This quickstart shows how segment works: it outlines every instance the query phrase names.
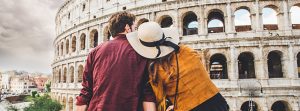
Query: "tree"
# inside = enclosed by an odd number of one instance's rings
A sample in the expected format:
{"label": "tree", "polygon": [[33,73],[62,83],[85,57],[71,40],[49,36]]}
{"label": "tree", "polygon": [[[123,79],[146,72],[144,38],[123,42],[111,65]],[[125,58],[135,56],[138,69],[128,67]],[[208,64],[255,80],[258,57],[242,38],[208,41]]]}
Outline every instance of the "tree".
{"label": "tree", "polygon": [[46,92],[51,92],[51,87],[50,89],[51,85],[51,81],[50,83],[47,83],[46,86]]}
{"label": "tree", "polygon": [[37,93],[37,91],[32,91],[31,94],[34,99]]}
{"label": "tree", "polygon": [[24,111],[60,111],[62,109],[62,105],[57,101],[51,99],[49,95],[45,94],[44,96],[38,97],[32,99],[33,103],[31,104],[30,105],[30,106],[25,108]]}

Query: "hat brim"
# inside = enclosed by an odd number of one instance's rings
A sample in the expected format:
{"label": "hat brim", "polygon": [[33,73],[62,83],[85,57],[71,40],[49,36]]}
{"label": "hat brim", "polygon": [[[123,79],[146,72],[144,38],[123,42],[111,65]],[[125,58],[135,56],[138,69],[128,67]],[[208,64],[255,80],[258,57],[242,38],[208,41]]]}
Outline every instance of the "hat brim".
{"label": "hat brim", "polygon": [[[171,47],[165,46],[160,46],[161,52],[161,54],[157,57],[156,57],[158,53],[158,49],[155,48],[157,47],[148,47],[143,45],[140,41],[138,36],[137,31],[129,33],[126,36],[130,44],[137,53],[142,56],[146,58],[153,59],[160,58],[165,56],[169,54],[175,50]],[[179,34],[177,28],[162,28],[163,32],[165,35],[165,37],[170,37],[172,38],[168,38],[167,41],[170,41],[176,44],[180,43],[179,42]]]}

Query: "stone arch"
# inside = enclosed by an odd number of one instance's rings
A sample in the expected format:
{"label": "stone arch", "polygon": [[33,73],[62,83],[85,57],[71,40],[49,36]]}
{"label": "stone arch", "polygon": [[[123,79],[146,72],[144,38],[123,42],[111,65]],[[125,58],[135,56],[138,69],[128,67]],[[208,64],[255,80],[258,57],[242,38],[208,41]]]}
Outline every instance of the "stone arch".
{"label": "stone arch", "polygon": [[69,97],[69,102],[68,100],[69,107],[69,111],[73,111],[73,107],[74,101],[72,97]]}
{"label": "stone arch", "polygon": [[275,50],[268,53],[267,65],[268,63],[268,72],[269,78],[283,78],[282,65],[283,67],[282,62],[282,55],[283,55],[281,51]]}
{"label": "stone arch", "polygon": [[64,67],[62,80],[63,83],[66,83],[67,75],[67,69],[68,68]]}
{"label": "stone arch", "polygon": [[90,33],[90,47],[93,48],[97,46],[98,44],[98,33],[97,29],[93,29]]}
{"label": "stone arch", "polygon": [[290,18],[292,26],[292,29],[300,29],[300,24],[299,20],[300,14],[300,3],[294,5],[290,8],[289,12],[290,11],[291,16],[290,17],[292,18]]}
{"label": "stone arch", "polygon": [[165,15],[161,16],[158,20],[158,22],[162,28],[164,28],[171,27],[173,24],[173,20],[171,16],[167,15]]}
{"label": "stone arch", "polygon": [[103,35],[104,41],[109,41],[111,38],[111,34],[109,30],[109,26],[108,25],[106,26],[105,27],[103,31]]}
{"label": "stone arch", "polygon": [[71,48],[73,53],[74,52],[76,51],[76,36],[73,36],[72,39],[72,43],[71,47],[73,48]]}
{"label": "stone arch", "polygon": [[192,12],[194,11],[188,11],[190,12],[185,12],[187,13],[183,14],[182,29],[183,27],[182,31],[183,29],[183,35],[189,35],[198,34],[198,18],[196,14],[197,13]]}
{"label": "stone arch", "polygon": [[81,50],[85,50],[86,44],[86,34],[84,33],[82,33],[80,37],[80,48]]}
{"label": "stone arch", "polygon": [[242,52],[238,57],[238,65],[239,79],[245,79],[252,78],[256,78],[255,73],[255,68],[254,64],[255,66],[254,59],[255,61],[253,53],[249,52]]}
{"label": "stone arch", "polygon": [[272,104],[271,109],[273,111],[292,111],[290,106],[288,102],[281,100],[279,101],[277,101]]}
{"label": "stone arch", "polygon": [[66,54],[70,53],[69,52],[69,39],[66,40],[66,46],[65,44],[66,50]]}
{"label": "stone arch", "polygon": [[[244,102],[241,106],[240,110],[243,111],[258,111],[259,110],[258,107],[257,103],[254,101],[248,101]],[[250,110],[251,109],[253,110]]]}
{"label": "stone arch", "polygon": [[[261,12],[262,12],[263,26],[264,30],[278,30],[278,17],[277,13],[279,12],[279,8],[277,6],[273,5],[267,5],[265,6],[264,6]],[[272,18],[272,21],[269,20],[268,17]]]}
{"label": "stone arch", "polygon": [[221,10],[217,9],[213,9],[209,12],[211,13],[208,13],[207,19],[208,33],[216,33],[225,32],[225,23],[224,14]]}
{"label": "stone arch", "polygon": [[210,73],[210,78],[213,79],[228,79],[227,64],[227,60],[225,56],[222,54],[218,53],[213,55],[210,57],[209,67]]}
{"label": "stone arch", "polygon": [[[235,17],[234,15],[235,19],[234,17],[235,27],[236,32],[250,31],[252,30],[251,25],[251,15],[249,7],[243,6],[241,6],[237,8],[234,13]],[[246,23],[240,22],[241,19],[244,19],[242,20],[247,22]]]}
{"label": "stone arch", "polygon": [[70,83],[73,83],[74,81],[74,67],[72,65],[69,70],[70,79]]}
{"label": "stone arch", "polygon": [[78,68],[78,82],[82,82],[83,78],[83,72],[84,68],[83,65],[79,65]]}

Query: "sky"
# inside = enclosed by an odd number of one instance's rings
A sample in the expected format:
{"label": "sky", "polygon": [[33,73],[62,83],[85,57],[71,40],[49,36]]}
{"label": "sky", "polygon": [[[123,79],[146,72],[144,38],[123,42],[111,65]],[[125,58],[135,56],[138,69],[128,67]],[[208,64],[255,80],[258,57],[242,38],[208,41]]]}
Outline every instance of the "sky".
{"label": "sky", "polygon": [[60,7],[65,0],[0,0],[1,4],[0,5],[0,72],[11,70],[23,70],[31,72],[51,73],[51,64],[53,60],[54,55],[54,51],[52,46],[52,42],[55,37],[55,17],[58,7]]}
{"label": "sky", "polygon": [[[54,38],[56,37],[55,32],[55,16],[58,9],[62,4],[65,0],[0,0],[1,4],[0,5],[0,72],[11,70],[22,70],[32,72],[51,73],[51,64],[53,61],[54,53],[54,49],[52,45]],[[246,10],[237,12],[236,11],[237,19],[234,23],[242,25],[245,24],[249,24],[250,20],[248,19],[249,15]],[[300,7],[293,7],[291,11],[295,16],[291,19],[296,23],[300,23]],[[274,23],[274,19],[275,11],[266,10],[265,18],[264,21]],[[213,20],[208,26],[222,26],[221,22],[217,20]],[[198,22],[194,22],[188,27],[198,27]]]}

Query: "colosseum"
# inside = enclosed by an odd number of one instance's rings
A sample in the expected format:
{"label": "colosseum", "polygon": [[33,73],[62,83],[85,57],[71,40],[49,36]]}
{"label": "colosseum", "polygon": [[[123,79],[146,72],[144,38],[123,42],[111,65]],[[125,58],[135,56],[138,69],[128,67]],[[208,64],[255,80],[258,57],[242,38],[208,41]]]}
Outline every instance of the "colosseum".
{"label": "colosseum", "polygon": [[[52,65],[53,73],[52,91],[51,96],[63,104],[66,111],[71,111],[75,110],[75,98],[79,93],[81,87],[82,75],[87,55],[95,46],[111,39],[107,29],[107,22],[112,13],[125,10],[138,16],[136,22],[145,20],[156,21],[163,27],[177,27],[181,36],[181,43],[190,46],[199,52],[212,80],[219,88],[229,104],[230,111],[300,111],[300,23],[293,20],[293,16],[299,16],[300,12],[300,0],[66,0],[57,12],[56,19],[56,37],[53,43],[55,50],[55,58]],[[270,20],[266,19],[269,16]],[[271,12],[275,14],[268,14]]]}

